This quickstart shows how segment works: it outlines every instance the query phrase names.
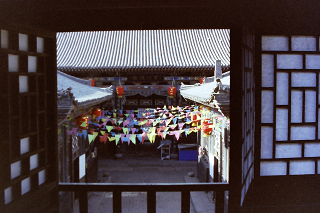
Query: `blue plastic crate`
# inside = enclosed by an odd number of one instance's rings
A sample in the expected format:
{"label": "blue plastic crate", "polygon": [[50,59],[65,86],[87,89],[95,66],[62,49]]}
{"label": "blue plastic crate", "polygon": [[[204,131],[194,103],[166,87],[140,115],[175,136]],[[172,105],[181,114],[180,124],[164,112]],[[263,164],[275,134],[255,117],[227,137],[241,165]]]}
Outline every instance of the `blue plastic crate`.
{"label": "blue plastic crate", "polygon": [[179,150],[179,161],[197,161],[197,150]]}

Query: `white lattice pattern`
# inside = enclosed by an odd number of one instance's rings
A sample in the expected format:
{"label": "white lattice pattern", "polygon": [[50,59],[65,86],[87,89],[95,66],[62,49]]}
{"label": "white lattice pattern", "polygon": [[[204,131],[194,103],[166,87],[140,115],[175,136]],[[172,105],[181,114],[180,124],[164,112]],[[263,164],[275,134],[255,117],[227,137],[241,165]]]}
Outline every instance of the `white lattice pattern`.
{"label": "white lattice pattern", "polygon": [[319,83],[320,55],[318,38],[311,36],[262,36],[261,41],[262,54],[261,57],[261,84],[262,88],[261,93],[261,149],[260,176],[295,175],[318,174],[318,160],[320,156],[319,125]]}

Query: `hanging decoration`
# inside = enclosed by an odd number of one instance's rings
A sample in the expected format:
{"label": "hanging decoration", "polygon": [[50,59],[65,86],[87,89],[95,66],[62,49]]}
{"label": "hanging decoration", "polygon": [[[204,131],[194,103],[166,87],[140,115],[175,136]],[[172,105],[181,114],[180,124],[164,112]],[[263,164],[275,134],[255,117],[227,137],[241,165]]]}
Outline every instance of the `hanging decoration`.
{"label": "hanging decoration", "polygon": [[97,124],[98,120],[98,119],[101,115],[101,109],[99,107],[95,107],[92,111],[93,118],[93,122],[96,122]]}
{"label": "hanging decoration", "polygon": [[168,93],[170,97],[170,98],[174,98],[174,97],[176,94],[176,88],[177,87],[172,86],[168,87]]}
{"label": "hanging decoration", "polygon": [[199,80],[200,84],[203,84],[204,82],[204,78],[200,78]]}
{"label": "hanging decoration", "polygon": [[76,123],[79,129],[82,130],[86,130],[88,128],[89,120],[89,118],[85,115],[83,114],[81,115],[77,118]]}
{"label": "hanging decoration", "polygon": [[194,112],[191,118],[192,118],[192,126],[197,126],[198,122],[199,122],[201,117],[199,113],[198,112]]}
{"label": "hanging decoration", "polygon": [[202,125],[203,125],[202,129],[205,136],[205,137],[210,136],[210,135],[212,131],[212,123],[209,118],[205,118],[205,120],[204,120]]}
{"label": "hanging decoration", "polygon": [[120,85],[121,86],[117,86],[116,88],[116,92],[119,98],[123,98],[122,97],[124,93],[124,87]]}
{"label": "hanging decoration", "polygon": [[[98,108],[90,109],[86,109],[85,111],[92,115],[92,119],[96,119],[97,123],[89,122],[93,124],[92,131],[88,131],[88,139],[90,143],[99,135],[100,142],[105,144],[115,140],[116,144],[125,142],[130,143],[138,143],[143,144],[145,139],[147,139],[153,143],[156,137],[161,137],[163,140],[168,135],[174,136],[178,141],[182,136],[187,137],[192,133],[196,133],[201,129],[204,133],[204,137],[209,137],[215,128],[224,128],[230,126],[230,120],[222,114],[219,110],[198,105],[200,106],[172,107],[170,109],[165,106],[163,108],[134,110],[126,110],[122,111],[114,109],[112,110],[102,110]],[[84,114],[80,115],[73,114],[77,118],[75,123],[71,125],[71,131],[67,134],[77,134],[82,137],[86,138],[89,121],[89,117]],[[77,125],[78,128],[72,128],[72,125]],[[200,126],[199,121],[202,121]]]}

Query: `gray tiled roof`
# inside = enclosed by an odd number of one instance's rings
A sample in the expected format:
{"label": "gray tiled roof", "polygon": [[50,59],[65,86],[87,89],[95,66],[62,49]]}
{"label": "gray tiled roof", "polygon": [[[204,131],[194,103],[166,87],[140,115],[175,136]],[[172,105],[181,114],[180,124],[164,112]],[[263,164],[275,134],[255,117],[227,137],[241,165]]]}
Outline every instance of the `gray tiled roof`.
{"label": "gray tiled roof", "polygon": [[85,80],[74,77],[58,71],[57,74],[57,88],[58,92],[64,90],[68,90],[66,89],[71,88],[71,92],[78,107],[83,107],[81,106],[89,107],[98,104],[111,98],[112,98],[113,92],[110,88],[107,88],[91,87],[90,82]]}
{"label": "gray tiled roof", "polygon": [[228,68],[230,64],[230,31],[225,29],[220,29],[216,30],[210,29],[195,29],[193,30],[155,30],[133,31],[110,31],[88,32],[67,32],[57,33],[57,62],[58,70],[65,72],[85,71],[83,72],[96,71],[106,72],[113,71],[147,71],[158,70],[171,71],[188,70],[192,71],[197,70],[214,70],[215,60],[221,60],[222,68]]}
{"label": "gray tiled roof", "polygon": [[181,95],[185,98],[193,101],[199,103],[212,107],[217,107],[222,104],[226,104],[229,105],[230,82],[230,72],[229,72],[222,74],[222,76],[221,83],[217,83],[214,77],[208,79],[214,79],[213,81],[208,81],[208,83],[200,84],[198,83],[194,85],[183,85],[180,87],[180,91]]}

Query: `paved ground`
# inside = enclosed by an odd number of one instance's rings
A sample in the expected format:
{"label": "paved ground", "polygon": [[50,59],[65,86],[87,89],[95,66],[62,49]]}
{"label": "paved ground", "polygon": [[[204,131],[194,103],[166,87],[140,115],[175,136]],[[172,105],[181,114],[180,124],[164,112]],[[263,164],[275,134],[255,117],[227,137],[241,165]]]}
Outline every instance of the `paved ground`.
{"label": "paved ground", "polygon": [[[196,161],[161,160],[156,156],[142,157],[144,158],[128,156],[121,160],[109,159],[103,159],[99,160],[98,178],[98,182],[125,183],[173,183],[198,182],[197,178],[193,177],[188,177],[188,172],[196,172]],[[122,192],[122,213],[143,213],[147,212],[147,197],[146,192]],[[180,192],[157,192],[156,197],[156,213],[181,213],[181,197]],[[89,193],[89,213],[109,213],[113,212],[112,205],[112,192],[106,192],[102,193],[98,192]],[[199,213],[214,212],[214,204],[209,195],[204,192],[191,192],[190,213]],[[104,174],[108,174],[110,177],[103,177]]]}

